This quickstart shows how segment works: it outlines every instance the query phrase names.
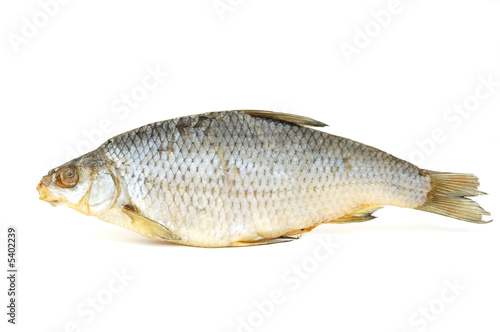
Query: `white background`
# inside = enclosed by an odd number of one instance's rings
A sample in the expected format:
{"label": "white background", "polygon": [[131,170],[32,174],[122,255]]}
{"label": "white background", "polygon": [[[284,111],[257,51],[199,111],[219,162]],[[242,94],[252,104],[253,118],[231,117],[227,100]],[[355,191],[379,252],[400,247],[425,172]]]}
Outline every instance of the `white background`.
{"label": "white background", "polygon": [[[245,108],[273,110],[306,115],[329,124],[328,132],[364,142],[433,170],[476,173],[481,179],[481,190],[490,193],[477,200],[498,219],[499,172],[498,165],[500,86],[494,87],[487,97],[480,78],[500,82],[500,2],[492,0],[468,1],[400,1],[382,27],[371,14],[392,8],[389,1],[291,1],[223,0],[218,4],[227,11],[218,13],[213,1],[75,1],[47,7],[52,16],[45,15],[39,1],[1,2],[0,107],[2,111],[1,266],[6,271],[5,231],[10,224],[18,229],[18,325],[6,324],[7,278],[0,278],[1,327],[12,331],[500,331],[499,220],[487,225],[476,225],[417,211],[389,207],[377,212],[378,219],[362,224],[320,226],[299,240],[286,244],[244,248],[208,249],[177,246],[151,241],[124,229],[62,207],[54,208],[39,200],[35,187],[48,170],[66,161],[71,151],[85,152],[118,133],[155,121],[202,112]],[[122,95],[138,93],[149,69],[169,73],[133,107],[117,109]],[[448,109],[470,101],[472,110],[459,116]],[[328,254],[319,241],[338,243]],[[349,43],[357,52],[348,57],[341,50]],[[114,275],[124,273],[129,279],[120,283]],[[281,291],[280,303],[268,304]],[[372,29],[368,38],[359,34],[366,28]],[[459,283],[459,290],[450,290],[449,283]],[[473,105],[479,88],[482,100]],[[29,30],[29,21],[40,27]],[[439,138],[430,143],[434,131]],[[94,297],[98,306],[89,305]]]}

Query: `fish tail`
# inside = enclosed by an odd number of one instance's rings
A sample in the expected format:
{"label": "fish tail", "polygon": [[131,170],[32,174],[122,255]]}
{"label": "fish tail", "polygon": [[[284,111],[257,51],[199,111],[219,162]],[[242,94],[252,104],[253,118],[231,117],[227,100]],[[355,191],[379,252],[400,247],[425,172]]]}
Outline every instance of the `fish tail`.
{"label": "fish tail", "polygon": [[491,222],[493,220],[483,220],[483,215],[491,215],[486,211],[476,202],[468,197],[486,194],[478,190],[479,180],[475,175],[469,174],[442,172],[423,170],[424,173],[430,176],[431,180],[431,189],[424,204],[416,209],[442,215],[469,222],[482,224]]}

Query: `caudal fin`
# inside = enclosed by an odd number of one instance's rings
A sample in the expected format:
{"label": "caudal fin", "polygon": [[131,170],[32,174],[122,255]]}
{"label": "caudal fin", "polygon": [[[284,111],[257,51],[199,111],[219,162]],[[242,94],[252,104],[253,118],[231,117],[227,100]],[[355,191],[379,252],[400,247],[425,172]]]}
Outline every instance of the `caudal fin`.
{"label": "caudal fin", "polygon": [[479,204],[467,197],[480,195],[485,193],[478,191],[479,182],[477,177],[471,174],[450,173],[429,171],[427,170],[424,172],[431,177],[431,190],[425,203],[416,209],[442,215],[469,222],[482,224],[491,222],[493,220],[483,221],[483,215],[490,215],[490,213],[484,210]]}

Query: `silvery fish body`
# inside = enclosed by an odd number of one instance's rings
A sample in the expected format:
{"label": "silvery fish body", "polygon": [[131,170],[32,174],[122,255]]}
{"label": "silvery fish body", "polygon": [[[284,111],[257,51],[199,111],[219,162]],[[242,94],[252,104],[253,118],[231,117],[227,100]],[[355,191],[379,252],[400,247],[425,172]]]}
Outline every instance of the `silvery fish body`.
{"label": "silvery fish body", "polygon": [[[238,246],[286,241],[323,223],[364,221],[372,218],[371,213],[382,206],[389,205],[424,210],[482,224],[482,216],[487,213],[473,201],[465,197],[479,194],[477,177],[467,174],[443,173],[427,171],[375,148],[347,139],[316,130],[310,126],[324,126],[321,122],[300,116],[262,111],[226,111],[190,116],[149,124],[114,137],[95,150],[53,170],[43,178],[38,187],[41,198],[54,204],[63,203],[82,212],[133,230],[145,236],[190,245],[207,247]],[[460,207],[453,212],[450,205]]]}

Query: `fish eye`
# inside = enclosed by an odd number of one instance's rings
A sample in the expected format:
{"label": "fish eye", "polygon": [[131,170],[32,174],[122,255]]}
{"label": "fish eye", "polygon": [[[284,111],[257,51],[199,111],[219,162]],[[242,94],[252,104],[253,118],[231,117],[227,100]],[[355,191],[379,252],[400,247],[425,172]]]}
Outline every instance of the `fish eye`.
{"label": "fish eye", "polygon": [[56,184],[61,187],[66,188],[70,188],[75,186],[78,182],[79,177],[77,172],[76,169],[70,167],[66,167],[61,169],[56,173]]}

